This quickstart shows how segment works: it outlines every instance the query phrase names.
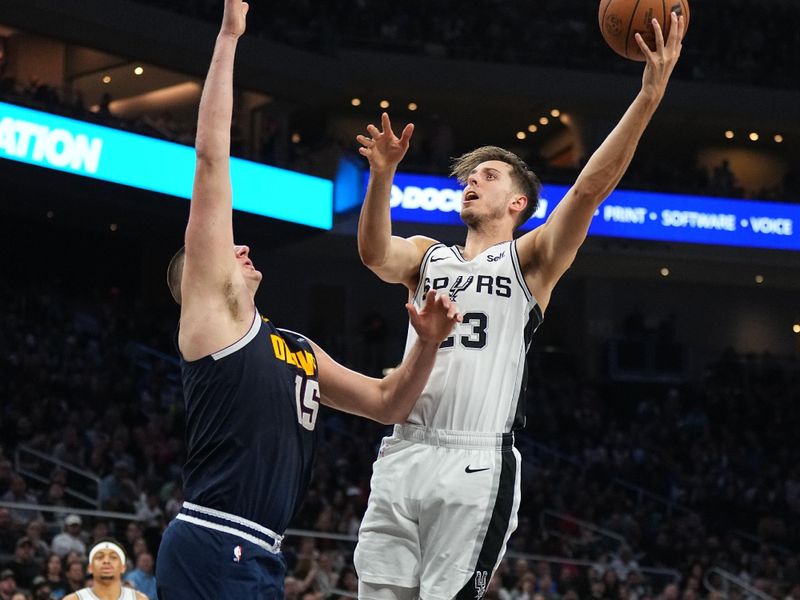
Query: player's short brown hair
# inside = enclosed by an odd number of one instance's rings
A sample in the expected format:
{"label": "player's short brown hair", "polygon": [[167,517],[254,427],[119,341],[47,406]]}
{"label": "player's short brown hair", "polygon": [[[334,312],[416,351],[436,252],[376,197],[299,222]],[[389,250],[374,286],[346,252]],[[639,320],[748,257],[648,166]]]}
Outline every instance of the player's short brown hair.
{"label": "player's short brown hair", "polygon": [[482,146],[453,160],[451,171],[451,176],[455,177],[462,185],[466,183],[471,172],[481,163],[492,160],[498,160],[510,165],[512,182],[519,188],[519,190],[528,200],[526,207],[519,215],[515,228],[519,227],[527,221],[535,211],[538,205],[542,185],[539,179],[535,174],[521,158],[512,152],[496,146]]}
{"label": "player's short brown hair", "polygon": [[185,246],[182,246],[175,254],[170,261],[167,270],[167,283],[173,298],[177,304],[181,305],[181,285],[182,275],[185,257]]}

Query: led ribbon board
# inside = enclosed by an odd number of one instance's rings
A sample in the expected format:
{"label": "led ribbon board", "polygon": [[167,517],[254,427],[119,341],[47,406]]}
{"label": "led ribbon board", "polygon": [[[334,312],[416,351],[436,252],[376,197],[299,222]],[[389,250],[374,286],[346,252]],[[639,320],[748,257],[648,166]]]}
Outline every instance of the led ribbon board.
{"label": "led ribbon board", "polygon": [[[47,168],[188,199],[191,195],[195,164],[195,150],[190,147],[0,102],[0,157]],[[326,180],[232,157],[230,165],[234,209],[323,229],[332,229],[333,197],[333,181]]]}
{"label": "led ribbon board", "polygon": [[[621,238],[800,251],[800,205],[748,201],[673,194],[617,190],[610,195],[596,212],[589,230],[589,235]],[[397,173],[391,193],[391,212],[393,220],[444,225],[462,225],[459,213],[463,189],[455,180],[438,176]],[[538,210],[522,229],[531,230],[545,221],[567,192],[568,186],[545,185]]]}

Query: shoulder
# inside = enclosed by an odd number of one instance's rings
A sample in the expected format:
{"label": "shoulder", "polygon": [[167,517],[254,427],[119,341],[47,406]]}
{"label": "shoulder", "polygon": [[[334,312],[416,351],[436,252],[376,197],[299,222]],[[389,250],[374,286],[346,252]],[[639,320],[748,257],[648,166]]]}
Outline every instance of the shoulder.
{"label": "shoulder", "polygon": [[77,593],[72,593],[68,595],[63,597],[63,600],[79,600],[79,597]]}
{"label": "shoulder", "polygon": [[135,591],[135,598],[138,600],[149,600],[148,596],[138,591]]}
{"label": "shoulder", "polygon": [[418,235],[407,237],[408,241],[414,244],[419,252],[421,257],[431,247],[440,243],[438,240],[424,236]]}

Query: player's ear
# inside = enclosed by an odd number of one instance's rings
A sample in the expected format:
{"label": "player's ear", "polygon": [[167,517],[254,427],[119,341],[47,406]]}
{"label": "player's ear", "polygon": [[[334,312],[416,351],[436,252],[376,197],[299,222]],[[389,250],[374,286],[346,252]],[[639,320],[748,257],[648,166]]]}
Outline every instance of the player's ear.
{"label": "player's ear", "polygon": [[513,199],[510,205],[515,210],[518,212],[522,212],[528,204],[528,198],[524,195],[516,195]]}

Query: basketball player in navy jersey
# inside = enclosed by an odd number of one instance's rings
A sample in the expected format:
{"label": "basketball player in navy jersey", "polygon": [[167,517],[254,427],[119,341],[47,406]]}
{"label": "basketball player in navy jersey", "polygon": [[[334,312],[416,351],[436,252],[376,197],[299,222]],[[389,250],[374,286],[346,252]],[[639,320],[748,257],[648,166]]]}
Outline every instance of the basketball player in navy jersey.
{"label": "basketball player in navy jersey", "polygon": [[[590,159],[573,186],[544,224],[514,241],[514,231],[532,215],[538,200],[540,182],[523,161],[511,152],[495,147],[482,147],[457,159],[452,172],[464,186],[460,216],[468,228],[465,245],[448,247],[422,235],[405,239],[391,235],[390,200],[393,176],[408,148],[414,126],[408,125],[397,138],[386,113],[382,115],[382,130],[370,124],[365,135],[357,138],[370,165],[370,180],[359,223],[358,241],[361,260],[384,281],[406,285],[411,302],[420,303],[430,290],[445,292],[458,301],[464,320],[444,343],[424,391],[407,418],[384,443],[374,467],[369,505],[360,529],[355,561],[359,577],[359,598],[368,600],[481,598],[504,553],[508,539],[516,527],[520,495],[520,457],[513,445],[513,431],[524,426],[524,396],[527,376],[526,355],[533,333],[541,321],[556,283],[572,263],[587,234],[594,212],[620,181],[631,160],[639,140],[661,100],[681,50],[685,20],[672,13],[671,33],[667,41],[655,19],[656,49],[651,51],[637,34],[637,41],[646,58],[641,90],[622,119]],[[410,327],[407,351],[418,337]]]}
{"label": "basketball player in navy jersey", "polygon": [[285,565],[280,550],[282,535],[306,491],[315,450],[315,425],[321,403],[386,423],[402,422],[422,390],[440,345],[460,318],[454,303],[431,292],[421,309],[408,305],[409,315],[420,339],[401,366],[381,381],[345,369],[304,336],[279,328],[257,311],[253,299],[263,277],[250,260],[248,246],[234,245],[229,158],[234,54],[238,39],[244,32],[248,5],[240,0],[225,0],[224,15],[200,104],[196,144],[197,166],[184,247],[171,261],[168,271],[169,288],[181,308],[178,339],[186,412],[187,455],[183,473],[186,502],[164,534],[156,565],[159,600],[282,599]]}

